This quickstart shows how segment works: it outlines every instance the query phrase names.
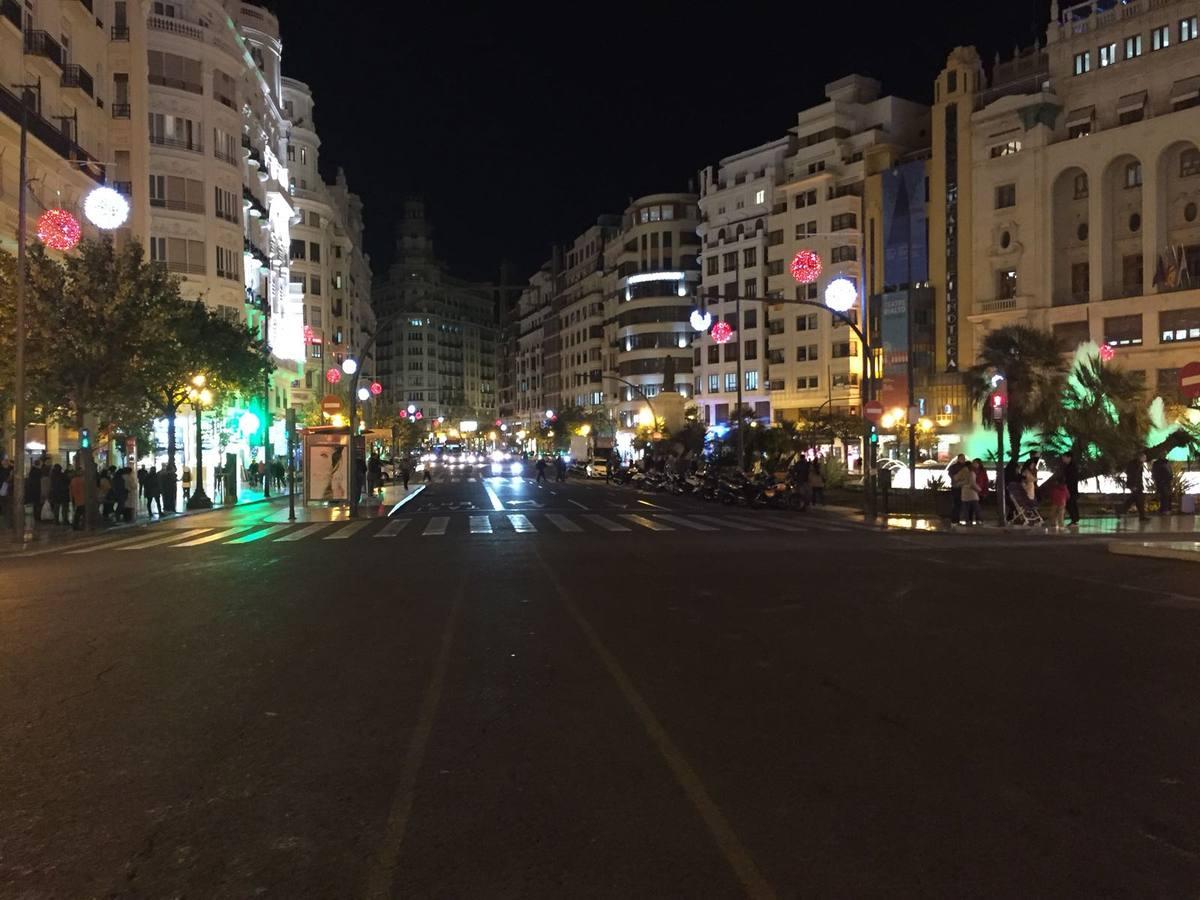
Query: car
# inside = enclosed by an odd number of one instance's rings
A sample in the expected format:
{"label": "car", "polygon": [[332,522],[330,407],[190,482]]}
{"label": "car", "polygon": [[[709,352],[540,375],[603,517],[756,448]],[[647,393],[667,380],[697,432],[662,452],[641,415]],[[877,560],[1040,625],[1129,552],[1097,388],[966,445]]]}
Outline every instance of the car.
{"label": "car", "polygon": [[601,457],[593,457],[586,462],[585,471],[588,478],[605,478],[608,474],[608,459]]}

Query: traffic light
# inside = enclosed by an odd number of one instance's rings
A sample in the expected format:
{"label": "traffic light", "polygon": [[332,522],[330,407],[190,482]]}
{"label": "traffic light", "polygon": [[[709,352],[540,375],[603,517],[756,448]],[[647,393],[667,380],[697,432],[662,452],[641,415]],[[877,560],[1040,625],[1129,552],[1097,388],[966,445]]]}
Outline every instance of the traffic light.
{"label": "traffic light", "polygon": [[86,428],[81,430],[80,441],[80,446],[84,449],[90,449],[91,445],[90,433],[88,429]]}
{"label": "traffic light", "polygon": [[1004,418],[1005,410],[1005,397],[1002,392],[997,391],[992,394],[991,399],[992,416],[995,421],[999,422]]}
{"label": "traffic light", "polygon": [[879,440],[879,436],[877,430],[877,426],[873,424],[870,427],[869,442],[872,444],[878,444]]}

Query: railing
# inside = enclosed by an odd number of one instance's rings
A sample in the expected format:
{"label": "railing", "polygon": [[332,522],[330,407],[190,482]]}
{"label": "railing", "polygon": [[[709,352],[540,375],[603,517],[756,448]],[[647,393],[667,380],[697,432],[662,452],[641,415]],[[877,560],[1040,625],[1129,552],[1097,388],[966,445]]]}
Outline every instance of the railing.
{"label": "railing", "polygon": [[205,36],[204,31],[200,26],[171,17],[151,15],[147,17],[147,24],[150,29],[181,35],[197,40],[203,41]]}
{"label": "railing", "polygon": [[[25,105],[24,111],[29,133],[61,157],[65,159],[89,164],[80,166],[82,171],[96,182],[103,184],[105,179],[105,170],[103,165],[90,154],[77,144],[57,126],[39,115],[32,106]],[[15,122],[20,122],[22,115],[22,100],[0,85],[0,112],[7,116]]]}
{"label": "railing", "polygon": [[191,141],[151,133],[149,137],[150,144],[177,149],[189,150],[193,152],[202,153],[203,149],[202,141],[197,140]]}
{"label": "railing", "polygon": [[240,162],[233,154],[229,154],[218,148],[214,148],[214,157],[233,166],[238,166]]}
{"label": "railing", "polygon": [[148,79],[150,84],[181,90],[197,94],[203,94],[203,87],[201,84],[189,82],[182,79],[172,78],[156,73],[151,73]]}
{"label": "railing", "polygon": [[979,308],[980,312],[985,314],[1005,311],[1015,309],[1017,305],[1016,298],[1000,298],[997,299],[981,301]]}
{"label": "railing", "polygon": [[111,107],[111,111],[113,119],[127,119],[131,118],[131,105],[127,103],[114,103]]}
{"label": "railing", "polygon": [[206,274],[206,266],[202,263],[195,263],[183,261],[167,260],[165,264],[168,271],[176,273],[189,274]]}
{"label": "railing", "polygon": [[150,207],[164,208],[169,210],[203,214],[205,209],[203,204],[192,203],[187,201],[168,198],[160,198],[152,197],[150,200]]}
{"label": "railing", "polygon": [[27,55],[40,56],[48,59],[61,69],[62,66],[62,47],[48,32],[41,30],[25,31],[24,51]]}
{"label": "railing", "polygon": [[112,41],[129,41],[130,37],[130,32],[128,27],[119,27],[113,26],[110,30],[110,37]]}
{"label": "railing", "polygon": [[15,0],[0,0],[0,17],[7,19],[17,30],[22,30],[22,18],[21,5]]}
{"label": "railing", "polygon": [[126,197],[132,197],[133,192],[132,181],[114,181],[110,183],[114,190]]}
{"label": "railing", "polygon": [[89,96],[94,97],[94,84],[92,75],[79,64],[68,64],[63,67],[60,83],[63,88],[75,87],[83,91]]}

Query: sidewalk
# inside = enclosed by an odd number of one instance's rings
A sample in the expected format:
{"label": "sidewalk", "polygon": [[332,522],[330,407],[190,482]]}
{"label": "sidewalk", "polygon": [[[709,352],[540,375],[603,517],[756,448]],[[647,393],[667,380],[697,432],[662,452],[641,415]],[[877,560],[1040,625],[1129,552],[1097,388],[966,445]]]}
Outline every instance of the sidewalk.
{"label": "sidewalk", "polygon": [[1109,552],[1116,555],[1134,556],[1151,558],[1181,560],[1187,562],[1200,563],[1200,542],[1192,541],[1114,541],[1108,544]]}
{"label": "sidewalk", "polygon": [[[368,519],[386,517],[425,489],[425,484],[413,484],[406,490],[400,485],[385,485],[379,494],[365,496],[359,505],[358,519]],[[349,521],[351,517],[348,505],[338,504],[327,505],[316,502],[309,504],[304,504],[297,498],[294,521],[317,523]],[[289,509],[285,506],[271,513],[264,521],[279,523],[291,521]]]}

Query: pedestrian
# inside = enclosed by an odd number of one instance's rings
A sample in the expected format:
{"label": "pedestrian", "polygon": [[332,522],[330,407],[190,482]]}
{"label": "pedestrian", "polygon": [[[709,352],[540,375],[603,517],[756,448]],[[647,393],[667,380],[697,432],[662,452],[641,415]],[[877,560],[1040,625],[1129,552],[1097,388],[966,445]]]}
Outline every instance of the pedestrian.
{"label": "pedestrian", "polygon": [[0,518],[6,526],[9,521],[9,513],[13,488],[13,466],[10,460],[3,458],[0,462]]}
{"label": "pedestrian", "polygon": [[114,500],[112,492],[113,488],[109,468],[100,468],[97,472],[97,495],[102,505],[102,520],[108,521],[112,513]]}
{"label": "pedestrian", "polygon": [[991,484],[986,467],[980,458],[977,458],[972,461],[972,467],[975,477],[976,490],[978,494],[978,498],[981,509],[991,489]]}
{"label": "pedestrian", "polygon": [[273,460],[274,475],[277,488],[281,491],[285,488],[286,480],[287,468],[281,459],[277,458]]}
{"label": "pedestrian", "polygon": [[1140,521],[1148,521],[1149,517],[1145,513],[1144,476],[1146,457],[1145,451],[1140,451],[1135,459],[1127,465],[1124,471],[1127,489],[1130,495],[1120,511],[1121,516],[1128,513],[1131,507],[1136,507]]}
{"label": "pedestrian", "polygon": [[86,490],[82,467],[81,464],[71,478],[69,484],[69,494],[71,503],[74,508],[74,513],[72,525],[74,530],[82,529],[85,519]]}
{"label": "pedestrian", "polygon": [[177,508],[177,499],[178,481],[174,459],[169,459],[167,463],[159,473],[159,487],[160,503],[165,511],[174,513]]}
{"label": "pedestrian", "polygon": [[147,472],[146,471],[145,466],[138,466],[136,475],[138,486],[138,494],[139,502],[145,495],[145,480]]}
{"label": "pedestrian", "polygon": [[[223,495],[223,486],[224,470],[221,464],[218,463],[213,466],[213,475],[214,479],[213,490],[213,497],[214,501],[218,501],[222,499]],[[202,476],[202,471],[198,469],[198,478]]]}
{"label": "pedestrian", "polygon": [[1033,466],[1027,466],[1022,469],[1021,476],[1021,482],[1025,495],[1031,503],[1036,503],[1037,499],[1037,469]]}
{"label": "pedestrian", "polygon": [[143,484],[143,489],[147,507],[147,516],[152,518],[154,505],[158,505],[158,514],[161,518],[163,513],[159,475],[156,467],[152,465],[147,472]]}
{"label": "pedestrian", "polygon": [[[53,510],[50,503],[51,481],[51,474],[52,468],[47,457],[42,458],[40,489],[40,495],[42,499],[42,519],[45,520],[48,513],[52,515]],[[50,521],[55,521],[52,517]]]}
{"label": "pedestrian", "polygon": [[423,483],[429,483],[432,481],[432,467],[431,462],[427,461],[426,462],[423,469]]}
{"label": "pedestrian", "polygon": [[1080,517],[1079,508],[1079,470],[1074,451],[1070,450],[1062,455],[1057,475],[1069,493],[1066,504],[1067,527],[1078,527]]}
{"label": "pedestrian", "polygon": [[955,472],[953,484],[958,490],[960,511],[960,518],[956,520],[959,524],[968,525],[975,525],[980,524],[981,518],[979,500],[975,470],[973,464],[967,464],[964,457],[964,464]]}
{"label": "pedestrian", "polygon": [[1040,462],[1040,452],[1035,450],[1031,452],[1029,457],[1021,468],[1021,474],[1023,475],[1026,470],[1032,469],[1036,475]]}
{"label": "pedestrian", "polygon": [[959,473],[968,467],[967,459],[964,453],[959,453],[955,460],[947,469],[947,474],[950,479],[950,486],[952,497],[951,522],[959,522],[962,517],[962,493],[958,477]]}
{"label": "pedestrian", "polygon": [[123,469],[113,469],[110,475],[111,487],[111,495],[113,499],[112,508],[113,520],[118,522],[124,519],[124,511],[127,503],[128,489]]}
{"label": "pedestrian", "polygon": [[1064,476],[1056,475],[1051,481],[1049,487],[1049,498],[1052,509],[1051,525],[1057,529],[1063,528],[1070,492]]}
{"label": "pedestrian", "polygon": [[399,468],[404,490],[408,492],[409,486],[411,471],[407,461],[405,461],[400,463]]}
{"label": "pedestrian", "polygon": [[560,456],[555,459],[556,481],[560,483],[565,481],[566,477],[567,464],[563,458]]}
{"label": "pedestrian", "polygon": [[52,519],[56,524],[69,524],[69,479],[60,464],[54,464],[51,471],[49,491]]}
{"label": "pedestrian", "polygon": [[1154,460],[1151,466],[1151,476],[1158,499],[1160,516],[1166,516],[1170,514],[1172,507],[1172,491],[1173,473],[1170,463],[1163,455]]}
{"label": "pedestrian", "polygon": [[36,523],[41,522],[41,512],[43,499],[41,495],[42,475],[40,458],[32,462],[31,468],[25,479],[24,488],[24,504],[32,506],[32,520]]}
{"label": "pedestrian", "polygon": [[537,473],[536,483],[540,485],[545,482],[545,471],[547,466],[545,458],[541,456],[538,460],[535,466]]}
{"label": "pedestrian", "polygon": [[367,462],[360,456],[355,459],[354,483],[353,489],[356,502],[361,501],[367,475]]}
{"label": "pedestrian", "polygon": [[811,493],[811,501],[812,505],[823,505],[825,483],[820,458],[813,460],[809,466],[808,481]]}
{"label": "pedestrian", "polygon": [[123,520],[128,523],[133,522],[137,503],[137,486],[135,477],[130,467],[126,466],[119,473],[124,486],[123,503],[120,513]]}
{"label": "pedestrian", "polygon": [[367,465],[368,481],[368,488],[371,494],[377,493],[380,489],[382,482],[382,462],[378,452],[373,452]]}
{"label": "pedestrian", "polygon": [[185,463],[181,478],[183,497],[185,504],[190,498],[192,475],[190,468]]}

